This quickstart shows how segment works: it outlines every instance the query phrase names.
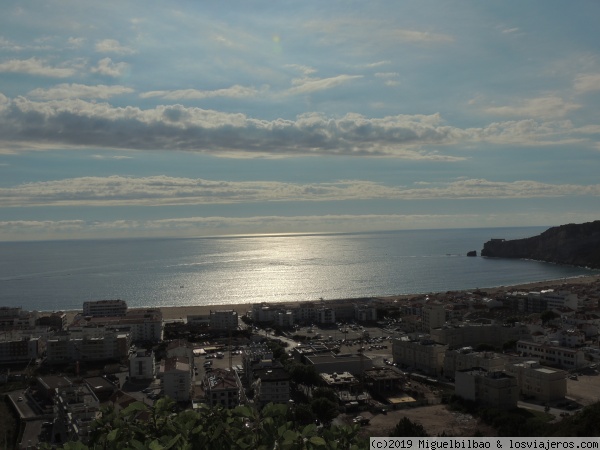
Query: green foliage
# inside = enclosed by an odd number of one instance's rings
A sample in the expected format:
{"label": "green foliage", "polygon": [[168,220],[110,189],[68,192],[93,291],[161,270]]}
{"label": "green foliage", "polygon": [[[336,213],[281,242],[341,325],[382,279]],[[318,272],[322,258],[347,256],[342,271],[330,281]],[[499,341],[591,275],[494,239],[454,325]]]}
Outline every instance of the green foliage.
{"label": "green foliage", "polygon": [[[337,427],[325,428],[317,427],[314,423],[306,425],[291,420],[287,405],[267,405],[260,411],[248,406],[239,406],[232,410],[202,406],[196,410],[187,410],[177,414],[171,412],[175,403],[168,399],[161,399],[149,408],[141,403],[135,403],[118,413],[113,409],[108,408],[103,410],[102,417],[94,423],[89,444],[85,445],[79,442],[69,442],[64,445],[63,449],[76,450],[101,449],[108,450],[193,450],[216,449],[265,450],[269,449],[310,450],[359,450],[368,448],[368,441],[358,436],[359,427]],[[323,397],[321,401],[329,401]]]}
{"label": "green foliage", "polygon": [[541,321],[545,324],[546,323],[555,319],[559,317],[559,315],[553,311],[551,310],[547,310],[543,312],[542,312],[540,316]]}
{"label": "green foliage", "polygon": [[290,374],[291,381],[297,384],[301,384],[309,386],[317,386],[321,384],[321,379],[318,373],[312,365],[307,365],[295,362],[287,365],[287,368]]}
{"label": "green foliage", "polygon": [[412,422],[409,418],[405,416],[398,423],[395,428],[391,431],[390,436],[393,437],[428,437],[429,435],[421,424],[417,422]]}
{"label": "green foliage", "polygon": [[329,399],[325,397],[320,397],[312,400],[311,403],[311,408],[313,412],[316,416],[319,421],[324,424],[330,424],[333,419],[339,414],[338,406],[336,402],[334,402]]}

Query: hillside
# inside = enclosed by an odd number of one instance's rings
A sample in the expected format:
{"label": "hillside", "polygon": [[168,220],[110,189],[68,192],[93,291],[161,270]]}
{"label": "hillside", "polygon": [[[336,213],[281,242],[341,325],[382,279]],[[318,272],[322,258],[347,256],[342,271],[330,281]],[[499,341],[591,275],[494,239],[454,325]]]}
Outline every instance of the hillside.
{"label": "hillside", "polygon": [[485,243],[480,256],[491,257],[516,258],[523,258],[556,263],[594,268],[600,268],[600,220],[581,224],[568,224],[550,228],[539,235],[527,238],[514,240],[493,239]]}

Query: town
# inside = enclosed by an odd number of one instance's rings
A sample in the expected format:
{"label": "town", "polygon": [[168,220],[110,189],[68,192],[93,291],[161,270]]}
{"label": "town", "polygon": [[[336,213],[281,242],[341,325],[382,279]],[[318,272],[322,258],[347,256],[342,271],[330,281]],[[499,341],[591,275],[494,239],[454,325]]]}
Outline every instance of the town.
{"label": "town", "polygon": [[165,397],[176,401],[176,412],[200,407],[233,408],[243,403],[259,409],[270,403],[287,405],[297,420],[321,425],[338,424],[358,425],[367,436],[386,436],[402,417],[416,418],[429,432],[468,436],[477,431],[477,420],[468,416],[458,417],[442,409],[450,397],[508,410],[516,407],[550,414],[555,422],[578,413],[582,407],[598,402],[600,347],[600,284],[597,278],[592,283],[564,283],[536,290],[522,291],[509,288],[383,298],[308,301],[295,304],[265,303],[249,305],[246,313],[216,308],[208,314],[174,318],[165,317],[160,309],[130,309],[124,299],[85,301],[81,313],[24,311],[19,307],[0,307],[0,380],[6,400],[1,414],[6,417],[3,439],[15,442],[18,448],[35,448],[40,442],[55,446],[68,441],[88,441],[93,424],[107,404],[120,411],[136,401],[149,406]]}

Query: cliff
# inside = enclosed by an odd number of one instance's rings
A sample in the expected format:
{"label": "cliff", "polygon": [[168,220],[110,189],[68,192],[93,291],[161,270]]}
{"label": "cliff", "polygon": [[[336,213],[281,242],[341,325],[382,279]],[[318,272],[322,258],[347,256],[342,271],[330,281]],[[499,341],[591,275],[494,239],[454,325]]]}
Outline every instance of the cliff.
{"label": "cliff", "polygon": [[600,220],[596,221],[580,224],[569,224],[550,228],[539,235],[527,238],[514,240],[493,239],[485,243],[480,256],[511,258],[524,258],[555,263],[596,268],[600,268]]}

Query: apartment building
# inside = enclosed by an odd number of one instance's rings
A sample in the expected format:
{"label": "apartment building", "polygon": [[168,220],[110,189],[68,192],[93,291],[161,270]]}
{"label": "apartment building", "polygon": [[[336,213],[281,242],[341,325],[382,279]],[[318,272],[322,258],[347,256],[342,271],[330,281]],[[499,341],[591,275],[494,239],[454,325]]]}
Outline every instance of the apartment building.
{"label": "apartment building", "polygon": [[63,386],[55,390],[54,406],[57,421],[61,424],[69,441],[80,441],[87,444],[92,424],[101,415],[100,410],[100,403],[97,397],[87,384],[71,384],[73,385]]}
{"label": "apartment building", "polygon": [[409,367],[413,370],[420,370],[429,375],[436,376],[443,374],[443,367],[445,352],[449,346],[430,339],[413,340],[407,339],[395,339],[393,342],[393,361],[405,367]]}
{"label": "apartment building", "polygon": [[523,356],[538,360],[541,364],[561,368],[567,370],[579,369],[588,365],[584,353],[581,349],[563,347],[529,341],[519,340],[517,343],[517,351]]}
{"label": "apartment building", "polygon": [[64,363],[76,361],[93,361],[114,360],[118,361],[127,360],[131,341],[129,334],[111,330],[101,329],[92,334],[88,334],[83,330],[71,331],[58,333],[47,339],[46,348],[46,360],[49,364]]}
{"label": "apartment building", "polygon": [[354,318],[359,322],[373,322],[377,321],[377,308],[373,306],[367,305],[356,304],[354,307]]}
{"label": "apartment building", "polygon": [[186,402],[191,400],[192,390],[193,369],[188,358],[184,357],[170,357],[165,360],[164,364],[163,387],[165,395],[178,402]]}
{"label": "apartment building", "polygon": [[445,324],[446,320],[446,314],[445,305],[440,303],[429,303],[424,305],[421,311],[422,315],[422,327],[423,331],[430,332],[432,329],[441,327]]}
{"label": "apartment building", "polygon": [[330,324],[336,324],[336,314],[334,308],[325,307],[321,307],[317,309],[317,323],[326,325]]}
{"label": "apartment building", "polygon": [[483,370],[474,369],[474,370],[456,371],[455,388],[455,394],[460,397],[469,400],[480,402],[481,404],[490,406],[501,409],[511,409],[517,406],[519,391],[516,378],[501,371],[488,372]]}
{"label": "apartment building", "polygon": [[517,340],[530,339],[531,335],[527,326],[519,324],[512,326],[507,326],[500,324],[482,324],[465,323],[457,325],[444,325],[443,327],[432,329],[430,333],[433,340],[447,345],[451,348],[459,348],[481,344],[486,344],[501,348],[506,341]]}
{"label": "apartment building", "polygon": [[242,364],[244,376],[246,380],[250,385],[253,382],[254,376],[253,372],[255,368],[260,368],[272,365],[273,357],[273,352],[265,345],[257,344],[255,345],[251,345],[245,348],[242,352]]}
{"label": "apartment building", "polygon": [[220,406],[229,409],[234,408],[240,404],[240,399],[241,383],[235,372],[223,369],[216,369],[207,373],[202,383],[202,387],[204,391],[205,402],[212,407]]}
{"label": "apartment building", "polygon": [[143,380],[155,378],[157,372],[156,369],[156,362],[154,352],[150,350],[141,349],[130,356],[129,363],[129,377],[134,380],[138,379]]}
{"label": "apartment building", "polygon": [[339,373],[348,372],[356,376],[362,376],[364,371],[370,369],[374,366],[373,361],[369,356],[361,354],[341,354],[337,355],[332,353],[326,354],[314,354],[305,356],[306,363],[314,366],[315,370],[320,374],[325,373]]}
{"label": "apartment building", "polygon": [[126,302],[117,298],[116,300],[108,300],[86,301],[83,304],[83,315],[86,316],[100,317],[121,316],[125,316],[128,308]]}
{"label": "apartment building", "polygon": [[162,312],[158,309],[143,309],[139,310],[128,310],[125,315],[117,316],[101,316],[93,317],[81,315],[76,316],[69,330],[80,329],[90,327],[98,327],[103,326],[107,328],[118,329],[122,330],[127,329],[130,333],[133,342],[142,342],[159,343],[163,338],[163,323]]}
{"label": "apartment building", "polygon": [[5,335],[0,335],[0,362],[8,362],[27,361],[34,360],[42,356],[45,346],[44,340],[37,337],[26,335],[13,336],[12,334]]}
{"label": "apartment building", "polygon": [[237,330],[238,326],[238,315],[237,311],[233,310],[218,310],[212,311],[211,309],[210,313],[209,322],[211,328],[217,330]]}
{"label": "apartment building", "polygon": [[464,348],[453,350],[446,350],[444,360],[444,376],[448,378],[455,378],[455,372],[478,368],[491,372],[504,370],[506,364],[509,359],[504,355],[493,352],[475,352],[472,347],[464,347]]}
{"label": "apartment building", "polygon": [[550,402],[563,399],[567,393],[567,372],[563,370],[541,366],[538,361],[526,361],[526,362],[506,365],[506,372],[515,377],[521,394],[534,397],[538,400],[544,402]]}
{"label": "apartment building", "polygon": [[290,401],[290,377],[287,371],[282,367],[273,367],[258,370],[254,372],[255,381],[253,385],[255,389],[255,400],[261,407],[269,403],[286,404]]}

